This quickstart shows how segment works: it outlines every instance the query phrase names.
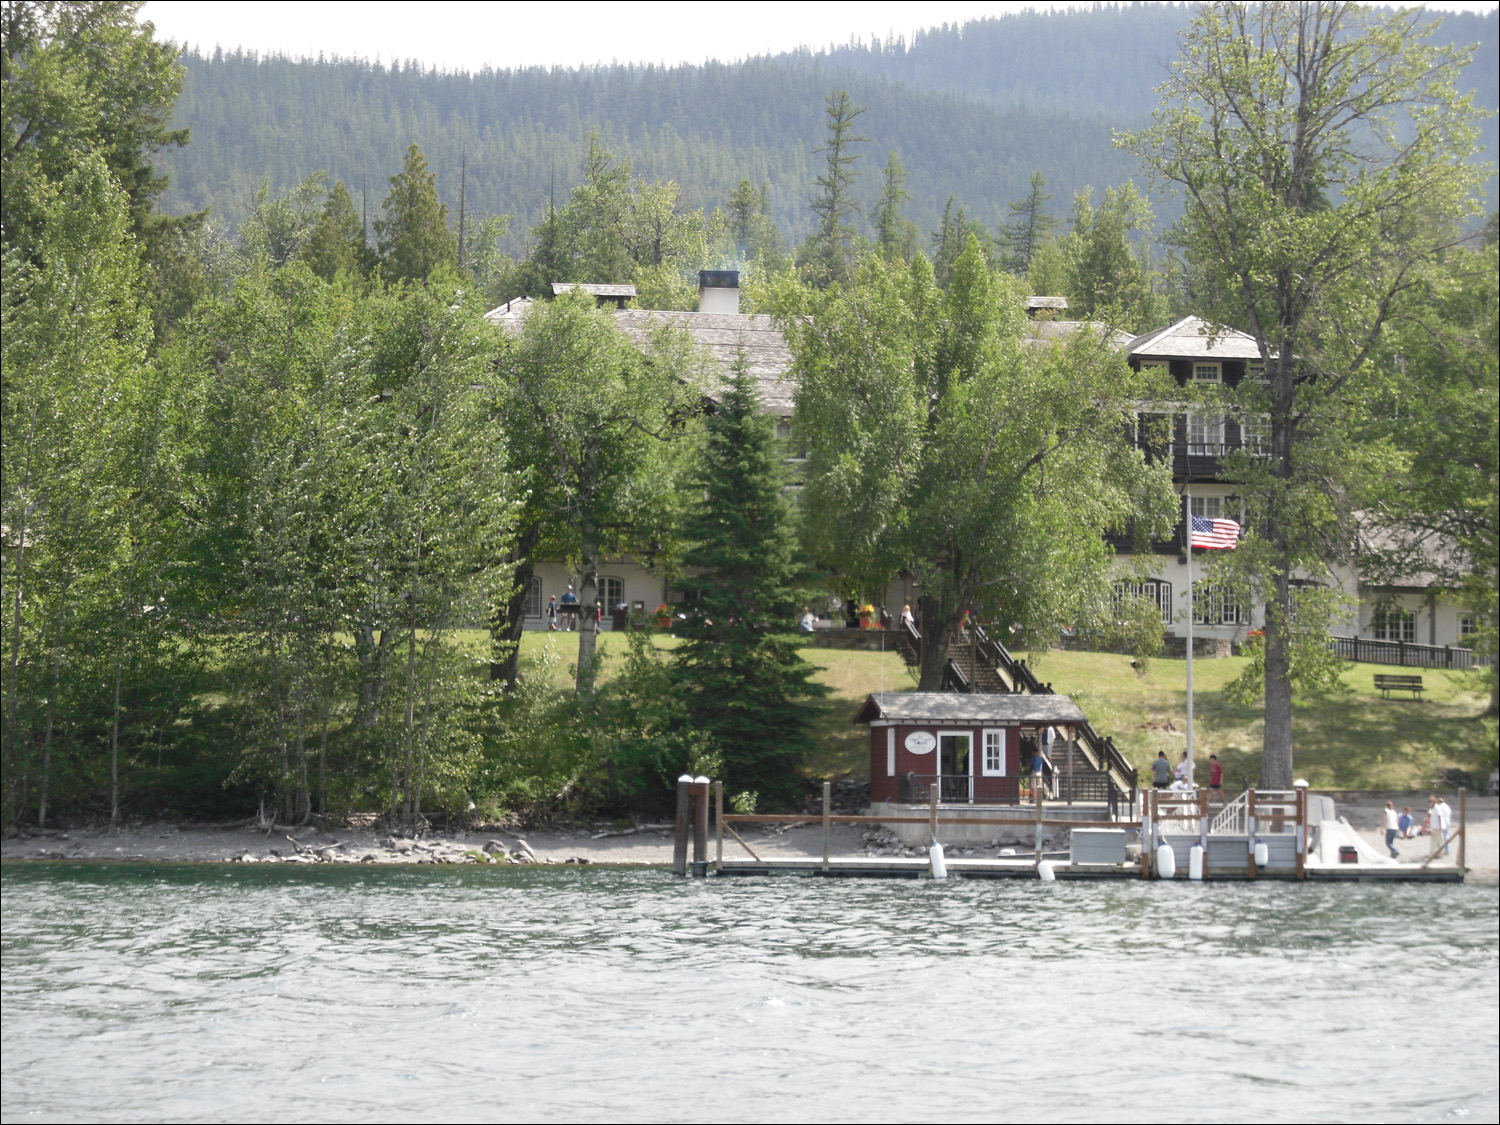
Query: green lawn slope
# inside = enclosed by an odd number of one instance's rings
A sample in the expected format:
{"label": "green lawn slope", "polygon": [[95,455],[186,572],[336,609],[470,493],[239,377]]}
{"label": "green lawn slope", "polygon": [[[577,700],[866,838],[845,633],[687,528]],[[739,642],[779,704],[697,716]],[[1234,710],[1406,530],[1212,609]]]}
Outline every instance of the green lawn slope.
{"label": "green lawn slope", "polygon": [[[1374,687],[1374,674],[1399,670],[1377,665],[1350,664],[1344,674],[1349,693],[1298,700],[1294,715],[1296,774],[1320,788],[1400,790],[1430,787],[1446,769],[1466,770],[1482,783],[1496,759],[1496,725],[1484,720],[1485,688],[1476,674],[1418,669],[1427,688],[1423,700],[1382,699]],[[1131,668],[1128,655],[1052,651],[1027,657],[1038,677],[1074,699],[1101,733],[1109,736],[1142,771],[1161,749],[1175,760],[1185,746],[1186,662],[1163,659],[1152,660],[1142,675]],[[895,654],[807,648],[805,655],[831,693],[821,704],[816,734],[818,749],[805,767],[810,778],[867,777],[868,731],[851,723],[854,713],[869,692],[914,690],[914,677]],[[1253,781],[1258,777],[1263,723],[1260,707],[1237,707],[1226,702],[1221,689],[1245,668],[1243,657],[1195,660],[1195,750],[1200,760],[1214,752],[1225,765],[1226,781],[1237,789],[1242,775]],[[568,665],[576,651],[576,636],[527,633],[522,652],[538,652],[549,642],[563,658],[554,671],[560,688],[568,683]],[[624,635],[605,633],[600,638],[607,678],[624,649]],[[670,638],[657,638],[664,647],[676,643]]]}

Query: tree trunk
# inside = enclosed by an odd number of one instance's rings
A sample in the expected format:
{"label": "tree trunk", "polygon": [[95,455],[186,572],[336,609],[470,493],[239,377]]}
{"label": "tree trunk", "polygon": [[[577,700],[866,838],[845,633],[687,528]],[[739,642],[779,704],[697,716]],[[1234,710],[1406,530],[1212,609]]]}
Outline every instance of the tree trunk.
{"label": "tree trunk", "polygon": [[45,828],[50,782],[50,755],[56,702],[60,688],[60,670],[63,626],[68,588],[66,583],[59,595],[58,618],[53,651],[53,666],[52,685],[47,702],[43,746],[41,788],[37,823],[39,828]]}
{"label": "tree trunk", "polygon": [[1292,730],[1292,687],[1290,677],[1291,647],[1291,591],[1290,578],[1283,567],[1275,581],[1273,604],[1268,604],[1265,625],[1265,697],[1263,753],[1260,781],[1261,788],[1282,790],[1291,788],[1293,765]]}
{"label": "tree trunk", "polygon": [[[25,465],[21,472],[20,513],[13,579],[13,617],[9,674],[6,684],[5,760],[12,778],[19,769],[19,669],[23,635],[22,624],[23,590],[25,586],[24,570],[29,514],[31,445],[28,441]],[[19,818],[21,805],[13,800],[9,811]],[[34,407],[31,416],[32,436],[35,430],[36,412]]]}
{"label": "tree trunk", "polygon": [[922,644],[918,691],[927,692],[941,691],[947,660],[947,651],[961,619],[961,611],[952,609],[944,610],[937,599],[924,594],[918,600],[922,623]]}
{"label": "tree trunk", "polygon": [[598,533],[586,518],[582,538],[578,596],[580,601],[579,644],[576,683],[576,694],[589,699],[594,695],[598,615],[597,604]]}
{"label": "tree trunk", "polygon": [[129,598],[127,591],[115,657],[112,717],[110,744],[110,775],[111,829],[119,825],[118,765],[122,675],[126,632],[128,624]]}
{"label": "tree trunk", "polygon": [[534,569],[534,552],[541,536],[542,528],[540,521],[519,535],[514,554],[516,561],[513,573],[513,586],[503,609],[499,609],[491,621],[491,648],[490,681],[504,681],[507,692],[515,688],[518,675],[520,642],[524,628],[524,610]]}

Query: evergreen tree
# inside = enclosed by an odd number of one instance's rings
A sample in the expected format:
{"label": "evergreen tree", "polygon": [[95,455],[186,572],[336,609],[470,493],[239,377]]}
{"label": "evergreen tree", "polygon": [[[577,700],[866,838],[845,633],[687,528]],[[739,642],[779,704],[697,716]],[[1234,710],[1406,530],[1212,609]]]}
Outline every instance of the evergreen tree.
{"label": "evergreen tree", "polygon": [[874,222],[877,244],[881,254],[888,259],[900,258],[909,261],[916,251],[917,227],[902,215],[901,205],[911,200],[911,194],[904,189],[909,175],[894,150],[888,152],[888,161],[883,173],[881,196],[877,204]]}
{"label": "evergreen tree", "polygon": [[1036,170],[1031,176],[1028,195],[1007,205],[1008,217],[1001,230],[1001,240],[1009,253],[1008,267],[1019,274],[1027,274],[1038,247],[1047,239],[1057,220],[1046,211],[1046,204],[1053,196],[1045,190],[1046,182],[1041,172]]}
{"label": "evergreen tree", "polygon": [[328,193],[323,209],[303,247],[302,256],[316,275],[330,280],[341,271],[352,272],[364,268],[367,251],[362,223],[344,182],[339,179]]}
{"label": "evergreen tree", "polygon": [[770,419],[761,408],[753,379],[742,355],[713,414],[706,419],[706,432],[691,489],[704,500],[685,520],[684,536],[692,543],[683,560],[691,575],[680,582],[697,612],[682,630],[685,640],[674,670],[685,691],[690,722],[720,756],[730,786],[756,792],[771,803],[783,803],[795,795],[797,766],[811,746],[809,701],[824,691],[810,680],[812,668],[801,659],[792,629],[799,610],[795,532]]}
{"label": "evergreen tree", "polygon": [[847,92],[842,90],[828,96],[826,109],[828,137],[824,147],[815,150],[815,154],[826,154],[825,172],[816,181],[818,189],[810,208],[816,219],[816,227],[805,249],[805,256],[817,279],[825,282],[843,277],[847,272],[850,247],[854,232],[847,219],[858,211],[858,205],[853,196],[853,186],[859,176],[854,167],[861,154],[853,151],[853,145],[868,142],[869,137],[853,134],[855,120],[866,108],[854,105]]}
{"label": "evergreen tree", "polygon": [[375,221],[380,255],[385,266],[385,277],[394,280],[424,280],[437,268],[456,265],[456,240],[447,225],[446,206],[440,202],[435,184],[435,175],[429,171],[419,147],[414,143],[408,147],[401,173],[390,178],[391,189],[383,204],[384,217]]}

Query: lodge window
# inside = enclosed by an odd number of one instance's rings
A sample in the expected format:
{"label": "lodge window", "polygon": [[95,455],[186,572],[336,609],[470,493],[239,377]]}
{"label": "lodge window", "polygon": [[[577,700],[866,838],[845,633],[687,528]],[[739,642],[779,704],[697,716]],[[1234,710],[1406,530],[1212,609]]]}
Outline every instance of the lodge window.
{"label": "lodge window", "polygon": [[1269,455],[1270,445],[1269,418],[1262,414],[1250,414],[1243,417],[1240,422],[1243,448],[1253,456],[1262,457]]}
{"label": "lodge window", "polygon": [[1392,605],[1377,606],[1371,626],[1376,640],[1415,642],[1416,636],[1415,614]]}
{"label": "lodge window", "polygon": [[1191,515],[1196,517],[1210,519],[1222,519],[1222,498],[1217,496],[1191,496]]}
{"label": "lodge window", "polygon": [[1001,729],[984,729],[983,736],[982,772],[984,776],[1004,776],[1006,772],[1005,765],[1005,731]]}
{"label": "lodge window", "polygon": [[624,592],[623,581],[617,577],[602,576],[597,579],[600,603],[607,614],[624,601]]}
{"label": "lodge window", "polygon": [[542,580],[539,576],[533,576],[529,581],[528,589],[525,601],[524,615],[528,617],[541,617],[543,613]]}
{"label": "lodge window", "polygon": [[1193,369],[1193,378],[1195,382],[1210,383],[1219,383],[1221,379],[1221,372],[1220,365],[1216,362],[1196,363]]}
{"label": "lodge window", "polygon": [[1170,624],[1172,617],[1172,587],[1169,581],[1153,579],[1140,583],[1119,583],[1114,587],[1116,605],[1125,598],[1131,596],[1148,598],[1159,606],[1164,624]]}
{"label": "lodge window", "polygon": [[1211,583],[1195,586],[1193,594],[1193,620],[1195,624],[1212,625],[1237,625],[1246,623],[1246,617],[1239,603],[1232,600],[1223,587]]}
{"label": "lodge window", "polygon": [[1191,413],[1187,413],[1187,441],[1189,454],[1197,456],[1215,455],[1221,452],[1224,442],[1224,416]]}
{"label": "lodge window", "polygon": [[1474,636],[1477,632],[1476,621],[1474,615],[1461,615],[1459,619],[1459,636],[1462,638],[1469,638]]}

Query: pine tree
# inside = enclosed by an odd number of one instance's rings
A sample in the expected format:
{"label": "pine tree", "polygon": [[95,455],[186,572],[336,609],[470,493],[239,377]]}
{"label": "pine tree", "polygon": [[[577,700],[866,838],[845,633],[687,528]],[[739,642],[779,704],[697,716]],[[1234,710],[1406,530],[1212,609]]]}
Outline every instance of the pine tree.
{"label": "pine tree", "polygon": [[1047,238],[1058,221],[1046,211],[1046,204],[1053,196],[1044,190],[1047,183],[1041,172],[1036,170],[1031,176],[1028,194],[1023,198],[1008,203],[1008,217],[1001,230],[1001,240],[1009,252],[1009,267],[1019,274],[1026,274],[1037,251]]}
{"label": "pine tree", "polygon": [[853,195],[853,186],[859,175],[853,167],[861,155],[851,150],[854,145],[868,142],[869,137],[853,134],[854,121],[866,108],[854,105],[846,91],[839,91],[827,97],[828,138],[824,147],[815,150],[815,154],[826,154],[826,172],[815,181],[820,192],[812,200],[811,209],[816,219],[816,228],[804,250],[818,280],[825,282],[843,277],[847,272],[849,249],[854,233],[846,220],[859,209]]}
{"label": "pine tree", "polygon": [[882,256],[889,260],[897,258],[909,261],[916,251],[917,227],[900,213],[902,203],[911,201],[912,196],[904,189],[909,175],[894,150],[888,153],[887,164],[883,172],[882,191],[877,206],[874,222],[878,247]]}
{"label": "pine tree", "polygon": [[811,746],[809,700],[825,692],[809,680],[813,669],[801,659],[792,629],[798,611],[796,538],[773,432],[742,355],[714,412],[709,418],[692,492],[705,498],[685,522],[685,537],[693,544],[683,558],[690,575],[680,583],[697,612],[682,630],[686,640],[675,665],[675,675],[684,690],[691,723],[721,757],[728,782],[737,790],[753,790],[769,803],[784,803],[796,793],[796,767]]}
{"label": "pine tree", "polygon": [[367,253],[362,223],[345,184],[339,179],[329,192],[323,209],[302,251],[303,258],[316,275],[330,280],[341,271],[352,272],[363,268]]}
{"label": "pine tree", "polygon": [[407,150],[402,172],[390,178],[391,189],[383,204],[384,217],[375,221],[380,254],[385,266],[385,277],[394,280],[424,280],[437,268],[456,264],[456,242],[447,225],[446,206],[440,202],[435,184],[435,175],[429,171],[419,147],[413,143]]}

